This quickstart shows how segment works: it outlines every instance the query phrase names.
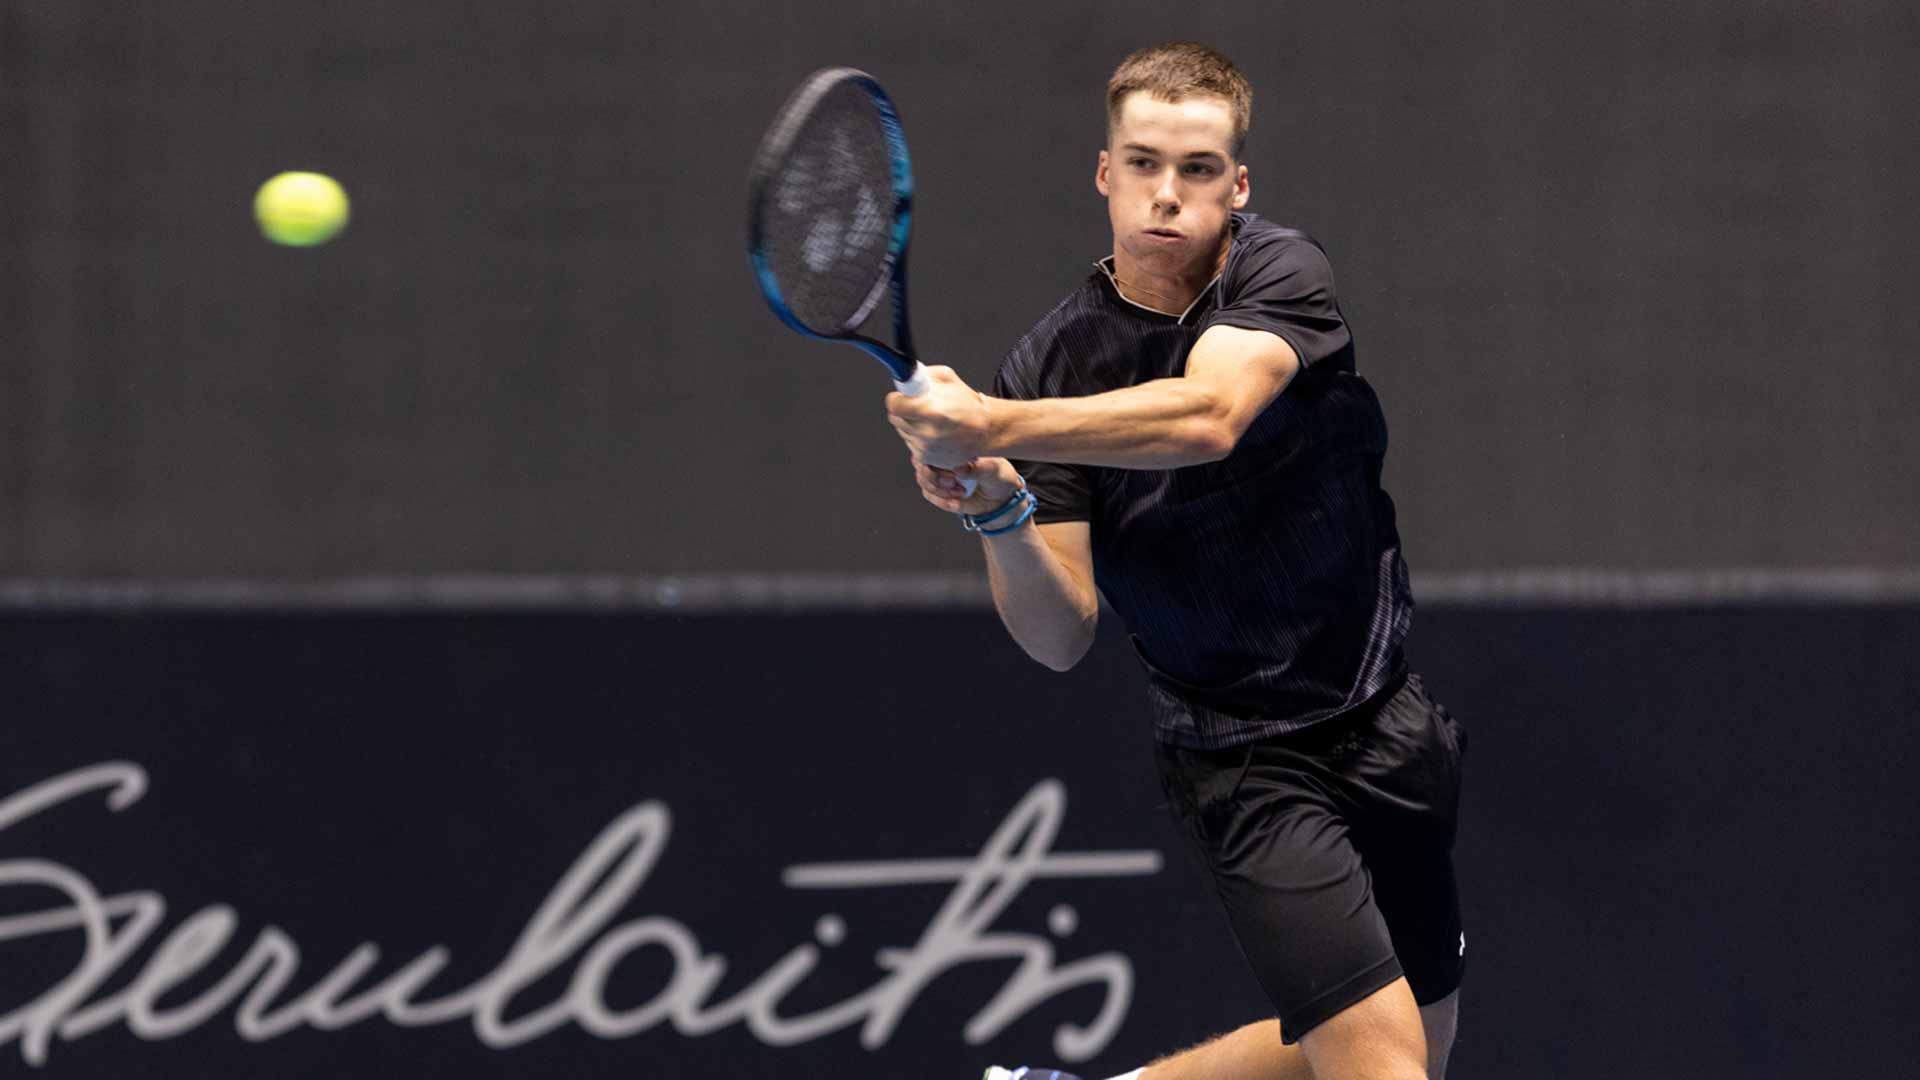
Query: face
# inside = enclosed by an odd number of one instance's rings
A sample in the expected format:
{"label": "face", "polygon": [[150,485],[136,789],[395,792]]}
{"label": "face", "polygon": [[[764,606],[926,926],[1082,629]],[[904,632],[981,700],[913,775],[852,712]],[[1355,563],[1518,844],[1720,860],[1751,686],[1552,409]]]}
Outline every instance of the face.
{"label": "face", "polygon": [[1142,91],[1127,96],[1107,148],[1100,153],[1095,187],[1107,198],[1117,255],[1151,272],[1184,276],[1211,270],[1225,250],[1230,211],[1246,206],[1250,192],[1247,169],[1232,159],[1233,114],[1226,100],[1207,96],[1190,97],[1176,103],[1159,100]]}

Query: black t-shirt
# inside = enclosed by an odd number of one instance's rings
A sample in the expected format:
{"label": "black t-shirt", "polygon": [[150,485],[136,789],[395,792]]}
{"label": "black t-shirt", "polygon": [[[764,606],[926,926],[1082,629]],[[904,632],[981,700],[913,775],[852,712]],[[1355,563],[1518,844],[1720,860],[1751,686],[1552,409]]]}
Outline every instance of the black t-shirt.
{"label": "black t-shirt", "polygon": [[1003,359],[992,393],[1014,399],[1084,396],[1183,374],[1188,351],[1204,330],[1219,324],[1271,332],[1289,342],[1303,369],[1221,461],[1168,470],[1139,470],[1016,461],[1039,502],[1038,522],[1088,520],[1097,586],[1128,627],[1148,675],[1158,738],[1177,745],[1219,749],[1310,726],[1362,703],[1387,684],[1398,665],[1413,606],[1390,500],[1378,481],[1388,438],[1378,399],[1355,370],[1352,336],[1339,310],[1326,254],[1309,236],[1239,212],[1232,216],[1233,240],[1223,272],[1180,317],[1153,311],[1124,299],[1113,284],[1108,260],[1032,329]]}

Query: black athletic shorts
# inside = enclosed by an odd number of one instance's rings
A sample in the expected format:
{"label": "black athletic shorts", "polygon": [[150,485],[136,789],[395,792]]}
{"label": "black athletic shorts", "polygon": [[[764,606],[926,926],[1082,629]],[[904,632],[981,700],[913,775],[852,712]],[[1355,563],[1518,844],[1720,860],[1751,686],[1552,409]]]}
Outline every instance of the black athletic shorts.
{"label": "black athletic shorts", "polygon": [[1202,751],[1159,744],[1159,772],[1174,815],[1197,848],[1227,912],[1233,932],[1281,1021],[1282,1041],[1293,1044],[1311,1029],[1405,974],[1418,1004],[1430,1004],[1454,992],[1463,978],[1465,949],[1452,856],[1466,731],[1427,696],[1418,676],[1403,673],[1364,706],[1300,732],[1226,750]]}

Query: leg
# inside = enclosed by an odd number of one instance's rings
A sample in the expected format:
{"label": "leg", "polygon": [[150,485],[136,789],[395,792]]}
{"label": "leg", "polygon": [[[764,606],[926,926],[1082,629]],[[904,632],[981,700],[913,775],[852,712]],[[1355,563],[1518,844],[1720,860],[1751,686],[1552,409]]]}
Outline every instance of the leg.
{"label": "leg", "polygon": [[[1255,1022],[1206,1043],[1156,1061],[1148,1066],[1141,1080],[1323,1080],[1348,1073],[1317,1074],[1310,1064],[1305,1044],[1316,1039],[1312,1032],[1299,1045],[1282,1044],[1277,1020]],[[1427,1080],[1445,1080],[1446,1064],[1457,1028],[1458,992],[1418,1009],[1418,1026],[1424,1039]],[[1345,1019],[1363,1021],[1365,1014],[1355,1012],[1407,985],[1402,981],[1387,987],[1314,1030],[1320,1031]],[[1403,1014],[1401,1038],[1406,1039]]]}
{"label": "leg", "polygon": [[1402,977],[1307,1032],[1300,1040],[1316,1080],[1428,1080],[1428,1048],[1421,1015],[1406,981]]}
{"label": "leg", "polygon": [[1141,1080],[1315,1080],[1301,1046],[1282,1044],[1278,1020],[1267,1020],[1250,1024],[1191,1049],[1157,1060],[1147,1067]]}
{"label": "leg", "polygon": [[[1276,1021],[1255,1023],[1147,1067],[1143,1080],[1374,1080],[1378,1078],[1442,1080],[1453,1040],[1464,951],[1451,855],[1464,732],[1427,695],[1415,675],[1374,713],[1292,738],[1257,744],[1239,755],[1161,750],[1160,765],[1170,805],[1204,860],[1243,951],[1286,1024],[1287,1045]],[[1422,1008],[1413,997],[1413,985],[1444,996]]]}

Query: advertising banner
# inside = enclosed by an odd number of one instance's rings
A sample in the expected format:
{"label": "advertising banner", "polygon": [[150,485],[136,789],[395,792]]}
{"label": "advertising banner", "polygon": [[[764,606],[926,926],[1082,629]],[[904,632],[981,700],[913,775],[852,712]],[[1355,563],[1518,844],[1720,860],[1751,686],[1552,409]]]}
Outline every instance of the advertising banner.
{"label": "advertising banner", "polygon": [[[1167,819],[1150,760],[1142,678],[1113,627],[1074,672],[1056,675],[1022,657],[990,614],[262,614],[13,614],[0,621],[6,684],[0,759],[0,1072],[54,1076],[975,1077],[986,1064],[1048,1064],[1103,1078],[1262,1015],[1265,1008],[1210,891]],[[1915,1049],[1911,1025],[1888,1024],[1838,1050],[1816,1033],[1918,1003],[1909,966],[1865,963],[1864,956],[1913,953],[1915,817],[1903,794],[1917,754],[1905,653],[1920,612],[1435,613],[1422,616],[1414,665],[1472,734],[1458,854],[1470,951],[1456,1072],[1477,1076],[1603,1076],[1629,1061],[1649,1075],[1816,1075],[1821,1054],[1887,1076]],[[1631,1033],[1632,1045],[1596,1058],[1587,1049]]]}

